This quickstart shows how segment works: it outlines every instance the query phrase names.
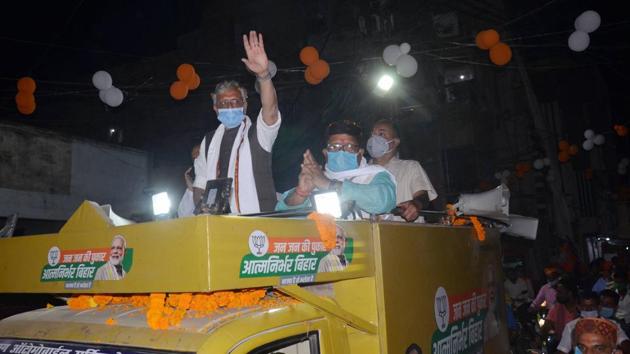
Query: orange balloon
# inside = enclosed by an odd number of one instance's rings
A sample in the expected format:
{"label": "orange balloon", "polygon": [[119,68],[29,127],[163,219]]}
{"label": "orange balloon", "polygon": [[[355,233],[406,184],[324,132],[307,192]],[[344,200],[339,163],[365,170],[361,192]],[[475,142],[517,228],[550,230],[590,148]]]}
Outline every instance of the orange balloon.
{"label": "orange balloon", "polygon": [[198,74],[196,73],[194,73],[190,80],[186,81],[184,81],[188,87],[189,90],[193,90],[197,89],[200,85],[200,78]]}
{"label": "orange balloon", "polygon": [[181,81],[176,81],[171,84],[170,89],[170,96],[176,100],[183,100],[187,95],[189,90],[188,87],[185,82]]}
{"label": "orange balloon", "polygon": [[480,49],[485,50],[489,49],[499,43],[500,37],[497,31],[493,29],[482,31],[478,33],[475,39],[476,44]]}
{"label": "orange balloon", "polygon": [[570,147],[570,145],[568,141],[564,140],[560,140],[558,143],[558,147],[560,151],[568,151]]}
{"label": "orange balloon", "polygon": [[560,151],[558,155],[558,160],[563,163],[568,161],[570,159],[570,155],[569,155],[568,151]]}
{"label": "orange balloon", "polygon": [[499,42],[491,48],[489,53],[490,59],[495,65],[502,66],[508,64],[512,57],[512,52],[510,47],[506,43]]}
{"label": "orange balloon", "polygon": [[30,103],[25,105],[18,105],[17,108],[20,113],[24,115],[28,115],[32,114],[35,110],[36,109],[36,105],[35,102]]}
{"label": "orange balloon", "polygon": [[194,67],[190,64],[185,63],[180,65],[179,65],[177,69],[177,76],[180,81],[187,81],[192,80],[195,73],[195,71]]}
{"label": "orange balloon", "polygon": [[317,79],[313,77],[311,72],[311,68],[310,66],[305,70],[305,74],[304,74],[306,82],[312,85],[316,85],[322,82],[322,79]]}
{"label": "orange balloon", "polygon": [[579,150],[578,146],[574,144],[572,146],[571,144],[568,150],[568,151],[571,156],[574,156],[578,154]]}
{"label": "orange balloon", "polygon": [[308,67],[311,69],[310,74],[311,74],[313,78],[321,80],[325,79],[329,74],[330,72],[330,68],[328,63],[324,60],[320,59]]}
{"label": "orange balloon", "polygon": [[308,66],[313,64],[314,63],[318,60],[319,60],[319,54],[316,48],[311,46],[306,46],[301,50],[299,55],[300,59],[303,64]]}
{"label": "orange balloon", "polygon": [[36,88],[36,84],[34,80],[30,77],[23,77],[18,80],[17,85],[18,90],[24,92],[32,94],[35,92]]}
{"label": "orange balloon", "polygon": [[27,93],[23,91],[19,91],[15,97],[16,104],[19,106],[25,106],[36,103],[35,102],[35,98],[33,94],[31,93]]}
{"label": "orange balloon", "polygon": [[627,135],[628,133],[628,128],[624,125],[615,125],[614,128],[615,132],[616,130],[617,135],[622,137]]}

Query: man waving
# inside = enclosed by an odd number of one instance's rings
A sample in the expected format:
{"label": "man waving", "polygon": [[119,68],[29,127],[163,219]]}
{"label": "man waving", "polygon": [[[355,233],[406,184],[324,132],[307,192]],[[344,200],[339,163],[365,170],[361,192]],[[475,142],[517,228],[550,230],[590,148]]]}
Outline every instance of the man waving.
{"label": "man waving", "polygon": [[278,101],[269,70],[269,61],[266,54],[262,35],[253,31],[243,37],[243,43],[247,58],[241,59],[247,68],[255,74],[259,83],[262,107],[254,122],[246,115],[247,107],[247,90],[235,81],[225,81],[218,84],[212,96],[214,110],[221,124],[216,130],[207,134],[202,142],[199,157],[194,161],[196,177],[193,186],[194,201],[198,206],[201,199],[208,180],[229,177],[233,179],[230,207],[232,213],[237,214],[254,213],[273,210],[276,202],[276,198],[271,166],[272,150],[281,122],[281,117],[278,107]]}

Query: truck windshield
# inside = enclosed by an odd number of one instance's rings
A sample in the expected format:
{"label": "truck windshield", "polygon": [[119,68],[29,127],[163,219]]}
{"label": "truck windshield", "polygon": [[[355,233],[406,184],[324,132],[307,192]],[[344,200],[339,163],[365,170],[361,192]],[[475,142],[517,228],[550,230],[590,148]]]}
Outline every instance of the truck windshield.
{"label": "truck windshield", "polygon": [[103,345],[87,343],[60,342],[50,341],[39,341],[23,339],[0,338],[0,353],[35,354],[154,354],[177,353],[188,353],[186,352],[181,352],[157,350],[156,349],[115,346]]}
{"label": "truck windshield", "polygon": [[257,348],[249,352],[249,354],[320,354],[319,345],[318,332],[311,332],[298,335],[277,340]]}

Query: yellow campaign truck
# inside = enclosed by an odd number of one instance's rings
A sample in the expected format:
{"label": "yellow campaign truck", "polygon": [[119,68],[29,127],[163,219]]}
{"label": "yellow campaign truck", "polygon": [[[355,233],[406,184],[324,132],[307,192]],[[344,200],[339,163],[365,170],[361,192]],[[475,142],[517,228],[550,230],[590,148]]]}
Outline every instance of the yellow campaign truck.
{"label": "yellow campaign truck", "polygon": [[294,354],[315,353],[440,353],[509,353],[502,285],[499,233],[487,228],[485,239],[480,240],[472,227],[360,221],[336,221],[333,247],[327,247],[315,222],[308,219],[292,219],[207,215],[171,220],[116,226],[97,204],[85,201],[58,233],[0,239],[0,293],[47,293],[69,298],[69,306],[55,306],[19,314],[0,321],[0,353],[34,354],[139,353],[274,353]]}

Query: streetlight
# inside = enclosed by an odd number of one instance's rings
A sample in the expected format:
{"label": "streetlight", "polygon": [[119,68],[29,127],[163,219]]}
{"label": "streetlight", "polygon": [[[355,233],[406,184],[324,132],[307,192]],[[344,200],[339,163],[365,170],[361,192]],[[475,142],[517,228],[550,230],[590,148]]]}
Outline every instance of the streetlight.
{"label": "streetlight", "polygon": [[394,83],[394,80],[391,75],[385,74],[380,77],[380,78],[377,83],[377,89],[381,91],[383,94],[387,92],[393,87]]}

